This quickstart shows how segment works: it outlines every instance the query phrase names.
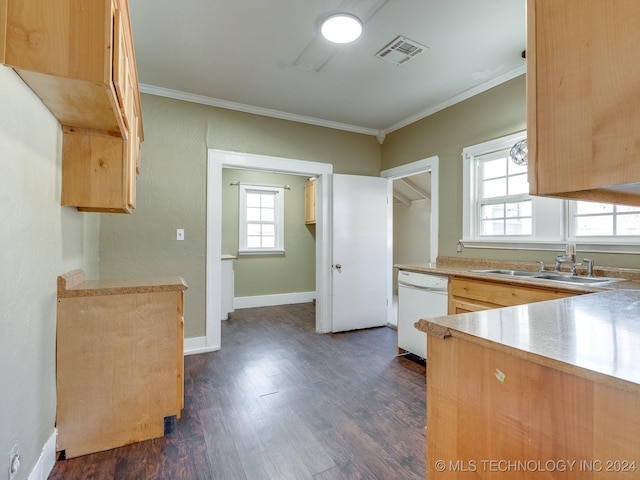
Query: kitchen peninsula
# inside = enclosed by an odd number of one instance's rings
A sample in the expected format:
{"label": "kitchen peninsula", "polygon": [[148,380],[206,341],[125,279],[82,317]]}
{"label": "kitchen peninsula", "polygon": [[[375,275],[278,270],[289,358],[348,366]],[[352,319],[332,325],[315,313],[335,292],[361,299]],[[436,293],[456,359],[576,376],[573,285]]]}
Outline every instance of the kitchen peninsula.
{"label": "kitchen peninsula", "polygon": [[420,320],[415,327],[427,334],[427,478],[463,479],[475,474],[483,478],[492,475],[512,479],[537,478],[589,479],[606,478],[639,478],[640,464],[640,291],[632,288],[637,282],[619,282],[614,289],[542,302]]}

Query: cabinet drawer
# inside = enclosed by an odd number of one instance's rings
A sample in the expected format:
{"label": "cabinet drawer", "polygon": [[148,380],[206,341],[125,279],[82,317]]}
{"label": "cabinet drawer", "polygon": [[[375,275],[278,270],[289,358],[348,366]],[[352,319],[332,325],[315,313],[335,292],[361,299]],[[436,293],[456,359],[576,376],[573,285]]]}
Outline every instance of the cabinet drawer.
{"label": "cabinet drawer", "polygon": [[548,300],[562,298],[575,295],[575,292],[564,291],[551,288],[545,288],[531,287],[519,285],[512,285],[503,283],[472,279],[452,277],[449,286],[449,295],[452,297],[460,297],[466,299],[474,300],[499,306],[511,306]]}

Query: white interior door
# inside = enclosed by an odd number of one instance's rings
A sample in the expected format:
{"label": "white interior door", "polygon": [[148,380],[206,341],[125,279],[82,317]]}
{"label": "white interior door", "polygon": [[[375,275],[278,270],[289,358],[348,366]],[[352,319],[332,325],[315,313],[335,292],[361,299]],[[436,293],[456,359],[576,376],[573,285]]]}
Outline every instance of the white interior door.
{"label": "white interior door", "polygon": [[333,241],[332,264],[332,331],[337,332],[386,325],[390,298],[390,277],[391,245],[389,223],[388,182],[386,178],[335,174],[333,178],[333,220],[332,231]]}

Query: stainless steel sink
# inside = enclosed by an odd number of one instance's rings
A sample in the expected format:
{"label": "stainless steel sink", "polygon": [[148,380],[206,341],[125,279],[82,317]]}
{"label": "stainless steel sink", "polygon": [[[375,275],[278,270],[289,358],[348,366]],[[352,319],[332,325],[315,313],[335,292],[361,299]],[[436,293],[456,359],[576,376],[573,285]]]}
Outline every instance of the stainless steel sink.
{"label": "stainless steel sink", "polygon": [[501,269],[487,269],[485,270],[470,270],[475,273],[495,274],[504,276],[521,277],[529,278],[533,280],[541,280],[550,281],[568,284],[585,285],[597,285],[627,281],[627,279],[608,277],[589,277],[565,274],[549,272],[538,272]]}
{"label": "stainless steel sink", "polygon": [[554,274],[547,275],[541,275],[535,278],[565,283],[589,285],[596,284],[615,283],[617,282],[626,281],[626,279],[606,277],[588,277],[572,275]]}
{"label": "stainless steel sink", "polygon": [[477,273],[484,273],[506,275],[511,276],[534,277],[546,274],[543,272],[538,272],[524,271],[501,269],[489,269],[487,270],[472,270],[472,272]]}

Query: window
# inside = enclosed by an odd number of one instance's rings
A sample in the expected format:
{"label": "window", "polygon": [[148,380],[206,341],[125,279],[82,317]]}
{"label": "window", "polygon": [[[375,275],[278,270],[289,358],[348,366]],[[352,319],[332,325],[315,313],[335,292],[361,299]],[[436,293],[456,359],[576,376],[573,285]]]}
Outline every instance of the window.
{"label": "window", "polygon": [[570,212],[572,220],[571,236],[577,238],[598,237],[602,238],[607,237],[628,238],[640,236],[640,207],[580,201],[570,201]]}
{"label": "window", "polygon": [[528,194],[527,171],[526,166],[519,166],[508,160],[509,150],[503,150],[489,154],[476,157],[478,176],[478,200],[479,236],[502,236],[525,235],[530,236],[532,232],[532,200]]}
{"label": "window", "polygon": [[516,142],[525,138],[525,132],[463,149],[464,165],[464,240],[494,241],[503,243],[545,241],[561,242],[561,229],[563,206],[563,200],[535,197],[528,195],[527,167],[517,165],[509,160],[510,149]]}
{"label": "window", "polygon": [[566,242],[579,243],[578,248],[591,251],[640,252],[640,207],[548,198],[528,195],[527,166],[519,166],[508,159],[511,147],[520,140],[526,138],[525,132],[508,136],[463,149],[463,241],[466,246],[505,248],[536,248],[561,250]]}
{"label": "window", "polygon": [[283,199],[284,191],[283,187],[277,187],[240,184],[239,192],[239,254],[260,253],[284,253],[284,204]]}

